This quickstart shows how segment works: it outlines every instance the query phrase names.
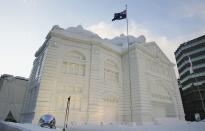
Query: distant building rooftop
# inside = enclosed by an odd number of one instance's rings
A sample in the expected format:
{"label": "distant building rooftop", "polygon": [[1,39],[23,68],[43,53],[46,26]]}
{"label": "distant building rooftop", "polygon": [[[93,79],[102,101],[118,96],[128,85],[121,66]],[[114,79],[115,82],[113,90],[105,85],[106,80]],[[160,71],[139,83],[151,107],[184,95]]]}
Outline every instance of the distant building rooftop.
{"label": "distant building rooftop", "polygon": [[178,52],[181,48],[182,47],[189,44],[199,41],[203,39],[205,39],[205,35],[203,35],[199,37],[191,40],[187,42],[185,42],[181,44],[180,45],[175,52],[175,55],[177,51]]}
{"label": "distant building rooftop", "polygon": [[15,76],[8,74],[5,74],[1,75],[0,79],[3,78],[9,77],[13,77],[17,79],[24,80],[28,81],[30,79],[23,77],[19,76]]}

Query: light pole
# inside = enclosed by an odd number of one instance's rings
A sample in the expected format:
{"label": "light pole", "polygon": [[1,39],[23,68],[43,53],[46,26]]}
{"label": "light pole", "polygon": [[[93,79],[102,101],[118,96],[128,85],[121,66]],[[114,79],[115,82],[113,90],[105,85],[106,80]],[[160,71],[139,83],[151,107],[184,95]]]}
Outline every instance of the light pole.
{"label": "light pole", "polygon": [[71,96],[69,96],[67,100],[67,104],[65,118],[63,131],[65,131],[65,128],[67,128],[68,121],[69,111],[70,102]]}
{"label": "light pole", "polygon": [[199,88],[199,86],[196,76],[196,74],[193,70],[193,65],[191,60],[189,56],[188,55],[188,60],[190,64],[190,72],[191,78],[193,76],[195,80],[196,84],[197,90],[199,94],[202,106],[204,112],[205,114],[205,107],[203,99],[201,92]]}
{"label": "light pole", "polygon": [[199,88],[199,86],[195,73],[192,74],[195,76],[193,76],[195,80],[197,87],[196,85],[197,89],[197,90],[199,94],[202,106],[204,112],[205,114],[205,107],[203,99],[201,92]]}

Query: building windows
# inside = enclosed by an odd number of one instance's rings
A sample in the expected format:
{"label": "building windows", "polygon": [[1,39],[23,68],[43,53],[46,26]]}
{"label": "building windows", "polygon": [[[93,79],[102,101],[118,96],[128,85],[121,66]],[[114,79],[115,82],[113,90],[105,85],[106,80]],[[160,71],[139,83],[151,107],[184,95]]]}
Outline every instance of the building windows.
{"label": "building windows", "polygon": [[69,53],[65,55],[63,63],[63,65],[62,69],[63,73],[68,74],[81,76],[85,76],[85,58],[81,53],[74,51],[73,52],[69,52]]}
{"label": "building windows", "polygon": [[37,80],[39,82],[42,72],[42,65],[43,61],[44,53],[37,58],[35,64],[36,62],[36,67],[35,76],[35,80]]}
{"label": "building windows", "polygon": [[72,63],[68,63],[65,68],[67,74],[68,73],[73,75],[77,75],[84,76],[85,74],[85,65],[84,64]]}
{"label": "building windows", "polygon": [[85,76],[86,66],[86,59],[84,55],[78,51],[70,51],[66,53],[65,52],[62,63],[62,68],[61,70],[63,74],[65,74],[66,78],[67,76],[71,76],[74,81],[70,81],[69,85],[64,86],[65,88],[65,96],[69,95],[67,94],[71,95],[71,101],[70,106],[71,110],[78,111],[82,110],[81,109],[81,103],[82,93],[83,89],[82,88],[83,86],[81,82],[83,80],[80,78]]}
{"label": "building windows", "polygon": [[114,103],[118,103],[119,101],[119,97],[115,96],[106,96],[103,98],[104,102],[114,104]]}
{"label": "building windows", "polygon": [[108,81],[119,82],[119,73],[118,69],[117,64],[114,63],[114,62],[110,60],[106,60],[104,64],[104,79]]}
{"label": "building windows", "polygon": [[171,96],[169,92],[165,86],[169,87],[167,88],[171,87],[169,83],[165,83],[161,80],[154,80],[153,78],[152,83],[152,84],[148,86],[151,86],[151,93],[153,100],[158,101],[171,102]]}
{"label": "building windows", "polygon": [[37,65],[37,71],[36,69],[35,79],[39,78],[38,77],[38,73],[40,69],[40,67],[41,66]]}

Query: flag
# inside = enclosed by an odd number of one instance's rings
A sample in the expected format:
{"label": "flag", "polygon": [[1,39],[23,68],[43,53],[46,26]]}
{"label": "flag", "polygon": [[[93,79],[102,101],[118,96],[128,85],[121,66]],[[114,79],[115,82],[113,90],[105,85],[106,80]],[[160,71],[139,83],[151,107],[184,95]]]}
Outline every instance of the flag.
{"label": "flag", "polygon": [[193,68],[191,60],[189,56],[188,55],[190,66],[190,74],[194,73],[193,72]]}
{"label": "flag", "polygon": [[113,17],[112,21],[124,19],[128,16],[127,15],[126,10],[123,11],[119,13],[115,13],[114,15],[114,19]]}

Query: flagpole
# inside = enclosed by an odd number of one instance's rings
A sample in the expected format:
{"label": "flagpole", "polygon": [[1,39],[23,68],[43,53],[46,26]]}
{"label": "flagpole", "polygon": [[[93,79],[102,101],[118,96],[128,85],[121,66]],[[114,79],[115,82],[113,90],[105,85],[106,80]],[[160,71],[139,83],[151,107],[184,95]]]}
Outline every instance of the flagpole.
{"label": "flagpole", "polygon": [[197,86],[197,89],[201,100],[202,106],[204,112],[205,114],[205,107],[202,95],[200,90],[199,87],[197,79],[195,75],[195,73],[192,74],[194,74],[194,78],[196,82]]}
{"label": "flagpole", "polygon": [[125,5],[126,7],[126,16],[127,30],[127,37],[128,51],[128,64],[129,68],[128,66],[129,70],[128,68],[129,72],[129,80],[130,94],[130,104],[131,118],[131,122],[133,122],[133,120],[132,115],[133,117],[132,112],[132,96],[131,83],[131,77],[130,64],[130,52],[129,43],[128,30],[128,15],[127,11],[128,13],[127,8],[127,4]]}
{"label": "flagpole", "polygon": [[69,111],[70,101],[71,97],[69,96],[67,100],[67,104],[65,118],[63,131],[65,131],[65,130],[67,127],[68,121]]}

